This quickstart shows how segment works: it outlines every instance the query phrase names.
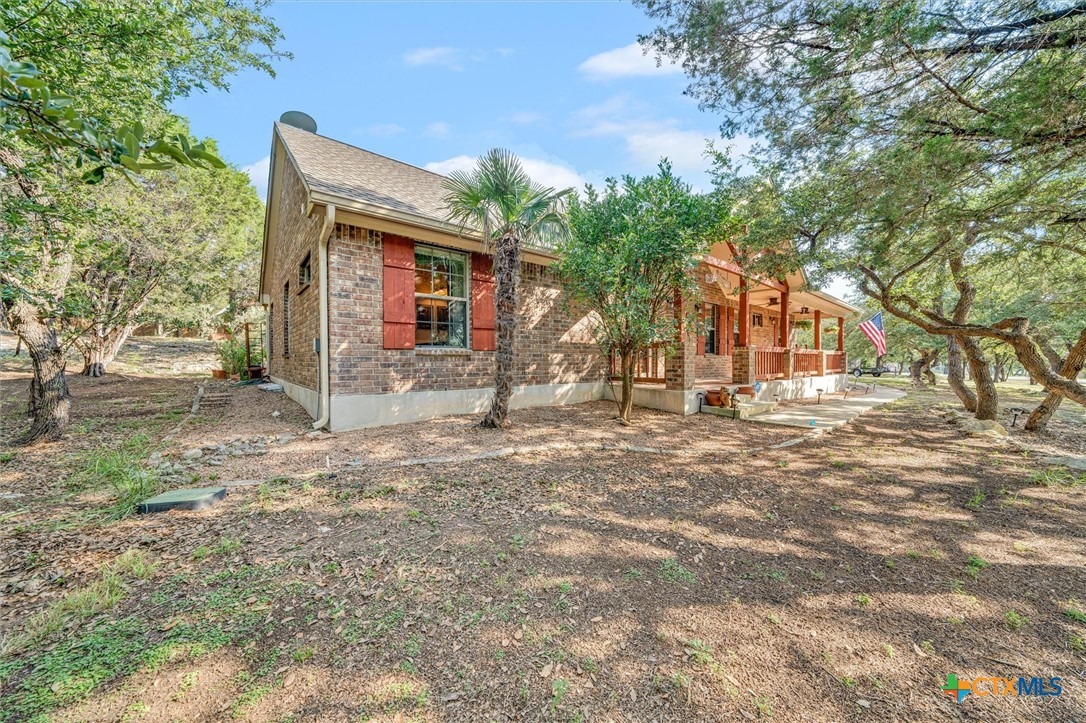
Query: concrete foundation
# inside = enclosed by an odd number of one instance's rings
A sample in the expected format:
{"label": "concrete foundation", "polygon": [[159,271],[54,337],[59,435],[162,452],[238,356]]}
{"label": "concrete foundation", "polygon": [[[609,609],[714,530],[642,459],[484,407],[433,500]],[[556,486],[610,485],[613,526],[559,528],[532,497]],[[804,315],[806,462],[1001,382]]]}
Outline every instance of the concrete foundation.
{"label": "concrete foundation", "polygon": [[[332,395],[330,429],[334,431],[369,427],[386,426],[447,416],[484,413],[490,406],[494,392],[493,388],[414,392],[372,395]],[[604,382],[586,382],[582,383],[519,386],[514,389],[510,402],[511,409],[570,404],[598,400],[603,397]]]}

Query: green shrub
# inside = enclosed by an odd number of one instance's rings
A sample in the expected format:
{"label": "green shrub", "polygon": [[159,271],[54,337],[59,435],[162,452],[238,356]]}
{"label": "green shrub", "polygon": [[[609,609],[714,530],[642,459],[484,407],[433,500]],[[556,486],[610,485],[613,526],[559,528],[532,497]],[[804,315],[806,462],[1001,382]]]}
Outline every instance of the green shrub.
{"label": "green shrub", "polygon": [[232,339],[228,339],[221,342],[216,345],[216,351],[219,357],[222,368],[228,375],[241,374],[246,371],[246,351],[243,345]]}

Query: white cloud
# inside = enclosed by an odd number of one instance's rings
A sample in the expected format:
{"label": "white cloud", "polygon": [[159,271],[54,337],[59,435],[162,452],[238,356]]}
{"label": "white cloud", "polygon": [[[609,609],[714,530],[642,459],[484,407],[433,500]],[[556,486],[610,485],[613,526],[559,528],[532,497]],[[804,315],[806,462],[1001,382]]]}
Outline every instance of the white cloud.
{"label": "white cloud", "polygon": [[375,124],[358,129],[357,132],[363,134],[381,137],[389,137],[403,133],[406,130],[401,126],[394,123],[383,123],[381,124]]}
{"label": "white cloud", "polygon": [[466,49],[446,46],[441,47],[419,48],[406,52],[403,56],[404,62],[410,66],[436,65],[443,66],[455,71],[463,71],[469,62],[478,62],[484,59],[485,54],[478,51],[471,51]]}
{"label": "white cloud", "polygon": [[519,111],[498,118],[500,121],[516,125],[528,125],[536,123],[542,120],[543,116],[537,113],[529,111]]}
{"label": "white cloud", "polygon": [[663,157],[667,157],[675,169],[704,171],[708,164],[704,154],[709,140],[702,132],[690,130],[662,129],[654,131],[634,132],[625,136],[626,149],[634,161],[647,165],[654,165]]}
{"label": "white cloud", "polygon": [[[578,190],[582,189],[586,182],[584,178],[573,168],[561,161],[526,157],[519,158],[526,172],[535,182],[558,189],[572,187]],[[428,163],[423,167],[427,170],[445,175],[455,171],[461,171],[470,172],[476,165],[476,158],[468,155],[461,155],[442,161]]]}
{"label": "white cloud", "polygon": [[259,197],[266,202],[270,163],[270,156],[266,156],[261,159],[251,164],[243,166],[241,170],[248,175],[252,184],[256,189]]}
{"label": "white cloud", "polygon": [[654,76],[682,73],[682,67],[664,57],[659,65],[654,54],[646,55],[639,43],[635,42],[628,45],[591,56],[579,65],[579,71],[591,80],[605,80],[623,77]]}
{"label": "white cloud", "polygon": [[427,137],[438,138],[442,138],[448,136],[451,131],[451,126],[449,123],[442,121],[437,121],[429,124],[424,128],[423,135]]}
{"label": "white cloud", "polygon": [[626,93],[613,96],[597,104],[585,107],[576,112],[572,119],[574,137],[613,137],[622,139],[629,159],[646,169],[655,166],[661,158],[667,157],[676,171],[685,174],[703,174],[710,166],[705,154],[709,143],[714,142],[718,148],[729,147],[735,157],[749,151],[754,142],[744,135],[731,142],[724,142],[715,134],[684,127],[678,119],[653,117],[651,107]]}

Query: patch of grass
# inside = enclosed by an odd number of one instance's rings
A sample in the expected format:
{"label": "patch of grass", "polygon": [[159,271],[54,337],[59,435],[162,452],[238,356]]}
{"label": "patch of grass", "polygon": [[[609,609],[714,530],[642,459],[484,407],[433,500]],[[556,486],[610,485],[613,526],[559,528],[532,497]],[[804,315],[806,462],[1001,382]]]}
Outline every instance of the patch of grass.
{"label": "patch of grass", "polygon": [[871,602],[871,598],[865,594],[858,594],[855,599],[856,603],[862,607],[869,606]]}
{"label": "patch of grass", "polygon": [[895,652],[893,646],[889,643],[885,643],[882,647],[883,651],[885,655],[888,659],[893,659]]}
{"label": "patch of grass", "polygon": [[624,574],[624,578],[627,580],[633,580],[640,579],[644,577],[644,573],[637,569],[630,567]]}
{"label": "patch of grass", "polygon": [[1064,615],[1071,620],[1080,623],[1086,624],[1086,614],[1079,610],[1073,607],[1069,607],[1064,610]]}
{"label": "patch of grass", "polygon": [[311,647],[305,647],[294,650],[291,657],[296,663],[303,663],[309,660],[315,654],[315,650]]}
{"label": "patch of grass", "polygon": [[1081,636],[1073,634],[1068,637],[1068,647],[1073,651],[1078,652],[1082,652],[1086,651],[1086,640]]}
{"label": "patch of grass", "polygon": [[1067,467],[1051,467],[1044,469],[1031,471],[1030,478],[1033,483],[1045,487],[1076,487],[1086,485],[1086,473],[1075,475]]}
{"label": "patch of grass", "polygon": [[10,462],[15,458],[15,453],[8,451],[0,453],[0,464],[6,464]]}
{"label": "patch of grass", "polygon": [[905,554],[910,559],[918,559],[921,557],[921,553],[919,551],[912,549],[908,549]]}
{"label": "patch of grass", "polygon": [[974,580],[978,579],[981,571],[990,567],[990,563],[974,554],[972,554],[967,558],[966,571]]}
{"label": "patch of grass", "polygon": [[137,435],[117,449],[96,450],[81,461],[81,471],[68,478],[68,485],[76,491],[112,489],[114,499],[113,503],[83,516],[83,521],[92,524],[105,524],[122,519],[135,512],[137,505],[144,500],[159,493],[162,487],[156,472],[143,468],[143,461],[147,452],[145,435]]}
{"label": "patch of grass", "polygon": [[886,557],[883,562],[885,568],[890,571],[894,571],[896,568],[896,561],[892,558]]}
{"label": "patch of grass", "polygon": [[661,563],[658,574],[661,579],[674,584],[694,584],[697,578],[674,558],[666,558]]}
{"label": "patch of grass", "polygon": [[966,503],[966,507],[975,510],[979,510],[987,498],[984,492],[980,488],[975,488],[974,493],[970,500]]}
{"label": "patch of grass", "polygon": [[1025,624],[1029,622],[1028,618],[1022,615],[1013,609],[1006,611],[1003,616],[1004,622],[1008,628],[1014,631],[1019,631]]}
{"label": "patch of grass", "polygon": [[206,558],[213,556],[225,555],[236,551],[241,548],[242,544],[241,540],[237,538],[224,536],[214,546],[200,546],[193,550],[192,557],[193,561],[200,561]]}
{"label": "patch of grass", "polygon": [[569,681],[561,678],[553,680],[552,687],[552,695],[549,708],[552,715],[556,713],[557,709],[568,694],[570,687]]}
{"label": "patch of grass", "polygon": [[0,658],[14,655],[48,639],[70,623],[86,621],[99,613],[113,608],[125,595],[125,578],[145,579],[153,574],[154,565],[147,560],[142,552],[132,549],[124,553],[103,571],[101,578],[57,600],[28,619],[21,632],[6,638],[0,644]]}

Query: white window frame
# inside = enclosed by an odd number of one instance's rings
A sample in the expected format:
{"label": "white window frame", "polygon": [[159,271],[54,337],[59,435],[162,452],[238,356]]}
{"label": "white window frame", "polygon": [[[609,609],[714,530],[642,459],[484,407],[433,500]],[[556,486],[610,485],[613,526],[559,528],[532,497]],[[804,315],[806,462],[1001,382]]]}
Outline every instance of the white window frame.
{"label": "white window frame", "polygon": [[[415,243],[415,254],[421,249],[449,256],[458,256],[463,258],[465,271],[464,278],[464,297],[439,294],[422,294],[415,292],[414,299],[431,299],[451,302],[456,301],[463,301],[465,310],[464,317],[464,346],[458,346],[443,344],[416,344],[416,348],[441,350],[445,349],[460,350],[471,350],[471,254],[438,246],[427,244]],[[418,320],[416,315],[416,331],[418,326]]]}

